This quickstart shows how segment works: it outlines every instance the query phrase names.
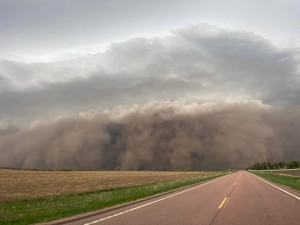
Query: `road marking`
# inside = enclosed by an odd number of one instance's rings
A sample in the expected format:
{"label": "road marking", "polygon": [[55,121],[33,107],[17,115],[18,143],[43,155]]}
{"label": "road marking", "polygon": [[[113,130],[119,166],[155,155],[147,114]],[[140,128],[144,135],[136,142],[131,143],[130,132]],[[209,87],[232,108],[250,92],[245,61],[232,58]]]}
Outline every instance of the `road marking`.
{"label": "road marking", "polygon": [[224,208],[225,208],[228,203],[230,199],[230,197],[228,197],[226,203],[225,201]]}
{"label": "road marking", "polygon": [[252,175],[266,183],[272,186],[285,193],[299,200],[300,200],[300,197],[297,196],[281,188],[280,188],[273,184],[259,177],[258,176],[251,173]]}
{"label": "road marking", "polygon": [[227,199],[227,197],[225,197],[219,206],[218,209],[221,209],[225,203]]}
{"label": "road marking", "polygon": [[186,189],[182,191],[156,200],[139,206],[126,210],[110,216],[100,219],[87,223],[83,224],[85,225],[89,225],[104,221],[112,218],[115,217],[119,216],[123,214],[131,212],[136,210],[153,204],[164,200],[178,195],[192,190],[206,185],[214,182],[224,178],[230,175],[232,175],[235,173],[227,175],[226,175],[222,177],[216,179],[205,183],[203,183],[197,186],[187,189]]}

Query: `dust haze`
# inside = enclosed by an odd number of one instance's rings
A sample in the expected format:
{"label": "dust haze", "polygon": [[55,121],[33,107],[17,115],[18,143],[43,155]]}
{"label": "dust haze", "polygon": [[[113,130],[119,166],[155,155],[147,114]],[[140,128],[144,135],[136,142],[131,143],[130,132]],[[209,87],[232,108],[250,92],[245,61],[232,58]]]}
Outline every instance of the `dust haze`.
{"label": "dust haze", "polygon": [[300,152],[298,148],[300,144],[300,108],[278,109],[262,104],[259,100],[240,101],[217,100],[219,101],[160,101],[128,107],[118,107],[114,109],[100,112],[86,113],[74,116],[69,116],[49,121],[44,121],[20,127],[11,126],[3,127],[0,134],[0,167],[43,169],[106,169],[143,170],[190,170],[213,169],[243,168],[256,161],[261,161],[260,152],[265,151],[269,160],[288,160],[300,157]]}

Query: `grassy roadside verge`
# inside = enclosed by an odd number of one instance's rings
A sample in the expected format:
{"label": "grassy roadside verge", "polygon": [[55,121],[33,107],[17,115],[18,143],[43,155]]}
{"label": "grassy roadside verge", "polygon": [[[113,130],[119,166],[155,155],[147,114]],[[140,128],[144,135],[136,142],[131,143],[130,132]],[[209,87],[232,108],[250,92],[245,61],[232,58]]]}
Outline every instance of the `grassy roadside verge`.
{"label": "grassy roadside verge", "polygon": [[262,172],[257,172],[253,173],[264,178],[270,181],[287,186],[297,190],[300,190],[300,177],[294,176],[295,177],[291,176],[279,175],[278,174]]}
{"label": "grassy roadside verge", "polygon": [[216,175],[196,178],[173,181],[161,182],[147,185],[99,191],[61,196],[36,199],[12,201],[0,203],[0,224],[15,224],[22,225],[49,221],[82,213],[100,209],[135,200],[186,186],[201,182],[227,174],[228,173],[220,173]]}

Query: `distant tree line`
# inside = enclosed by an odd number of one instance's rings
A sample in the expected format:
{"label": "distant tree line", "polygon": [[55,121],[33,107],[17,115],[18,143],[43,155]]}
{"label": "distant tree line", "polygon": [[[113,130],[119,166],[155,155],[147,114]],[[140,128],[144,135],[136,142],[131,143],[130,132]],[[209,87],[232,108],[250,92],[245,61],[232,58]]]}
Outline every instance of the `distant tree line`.
{"label": "distant tree line", "polygon": [[[287,162],[267,162],[267,164],[270,170],[281,169],[295,169],[300,167],[300,161],[291,161]],[[267,170],[267,166],[266,166],[265,162],[261,162],[259,163],[255,163],[251,166],[245,169],[250,170]]]}

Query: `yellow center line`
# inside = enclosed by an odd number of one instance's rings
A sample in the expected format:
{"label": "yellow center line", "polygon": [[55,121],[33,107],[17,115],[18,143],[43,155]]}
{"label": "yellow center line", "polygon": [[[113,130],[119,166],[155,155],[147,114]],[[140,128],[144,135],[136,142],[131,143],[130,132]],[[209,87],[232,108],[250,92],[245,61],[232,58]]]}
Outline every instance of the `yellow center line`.
{"label": "yellow center line", "polygon": [[227,198],[226,196],[219,206],[218,209],[221,209],[225,203],[227,199]]}
{"label": "yellow center line", "polygon": [[[221,209],[222,207],[225,208],[225,207],[229,201],[230,197],[225,197],[219,206],[218,209]],[[237,180],[239,179],[240,175],[239,173],[239,177],[238,175],[236,182],[235,180],[234,186],[238,185],[237,184]]]}
{"label": "yellow center line", "polygon": [[230,198],[229,196],[226,202],[225,201],[224,208],[225,208],[228,203],[230,199]]}

